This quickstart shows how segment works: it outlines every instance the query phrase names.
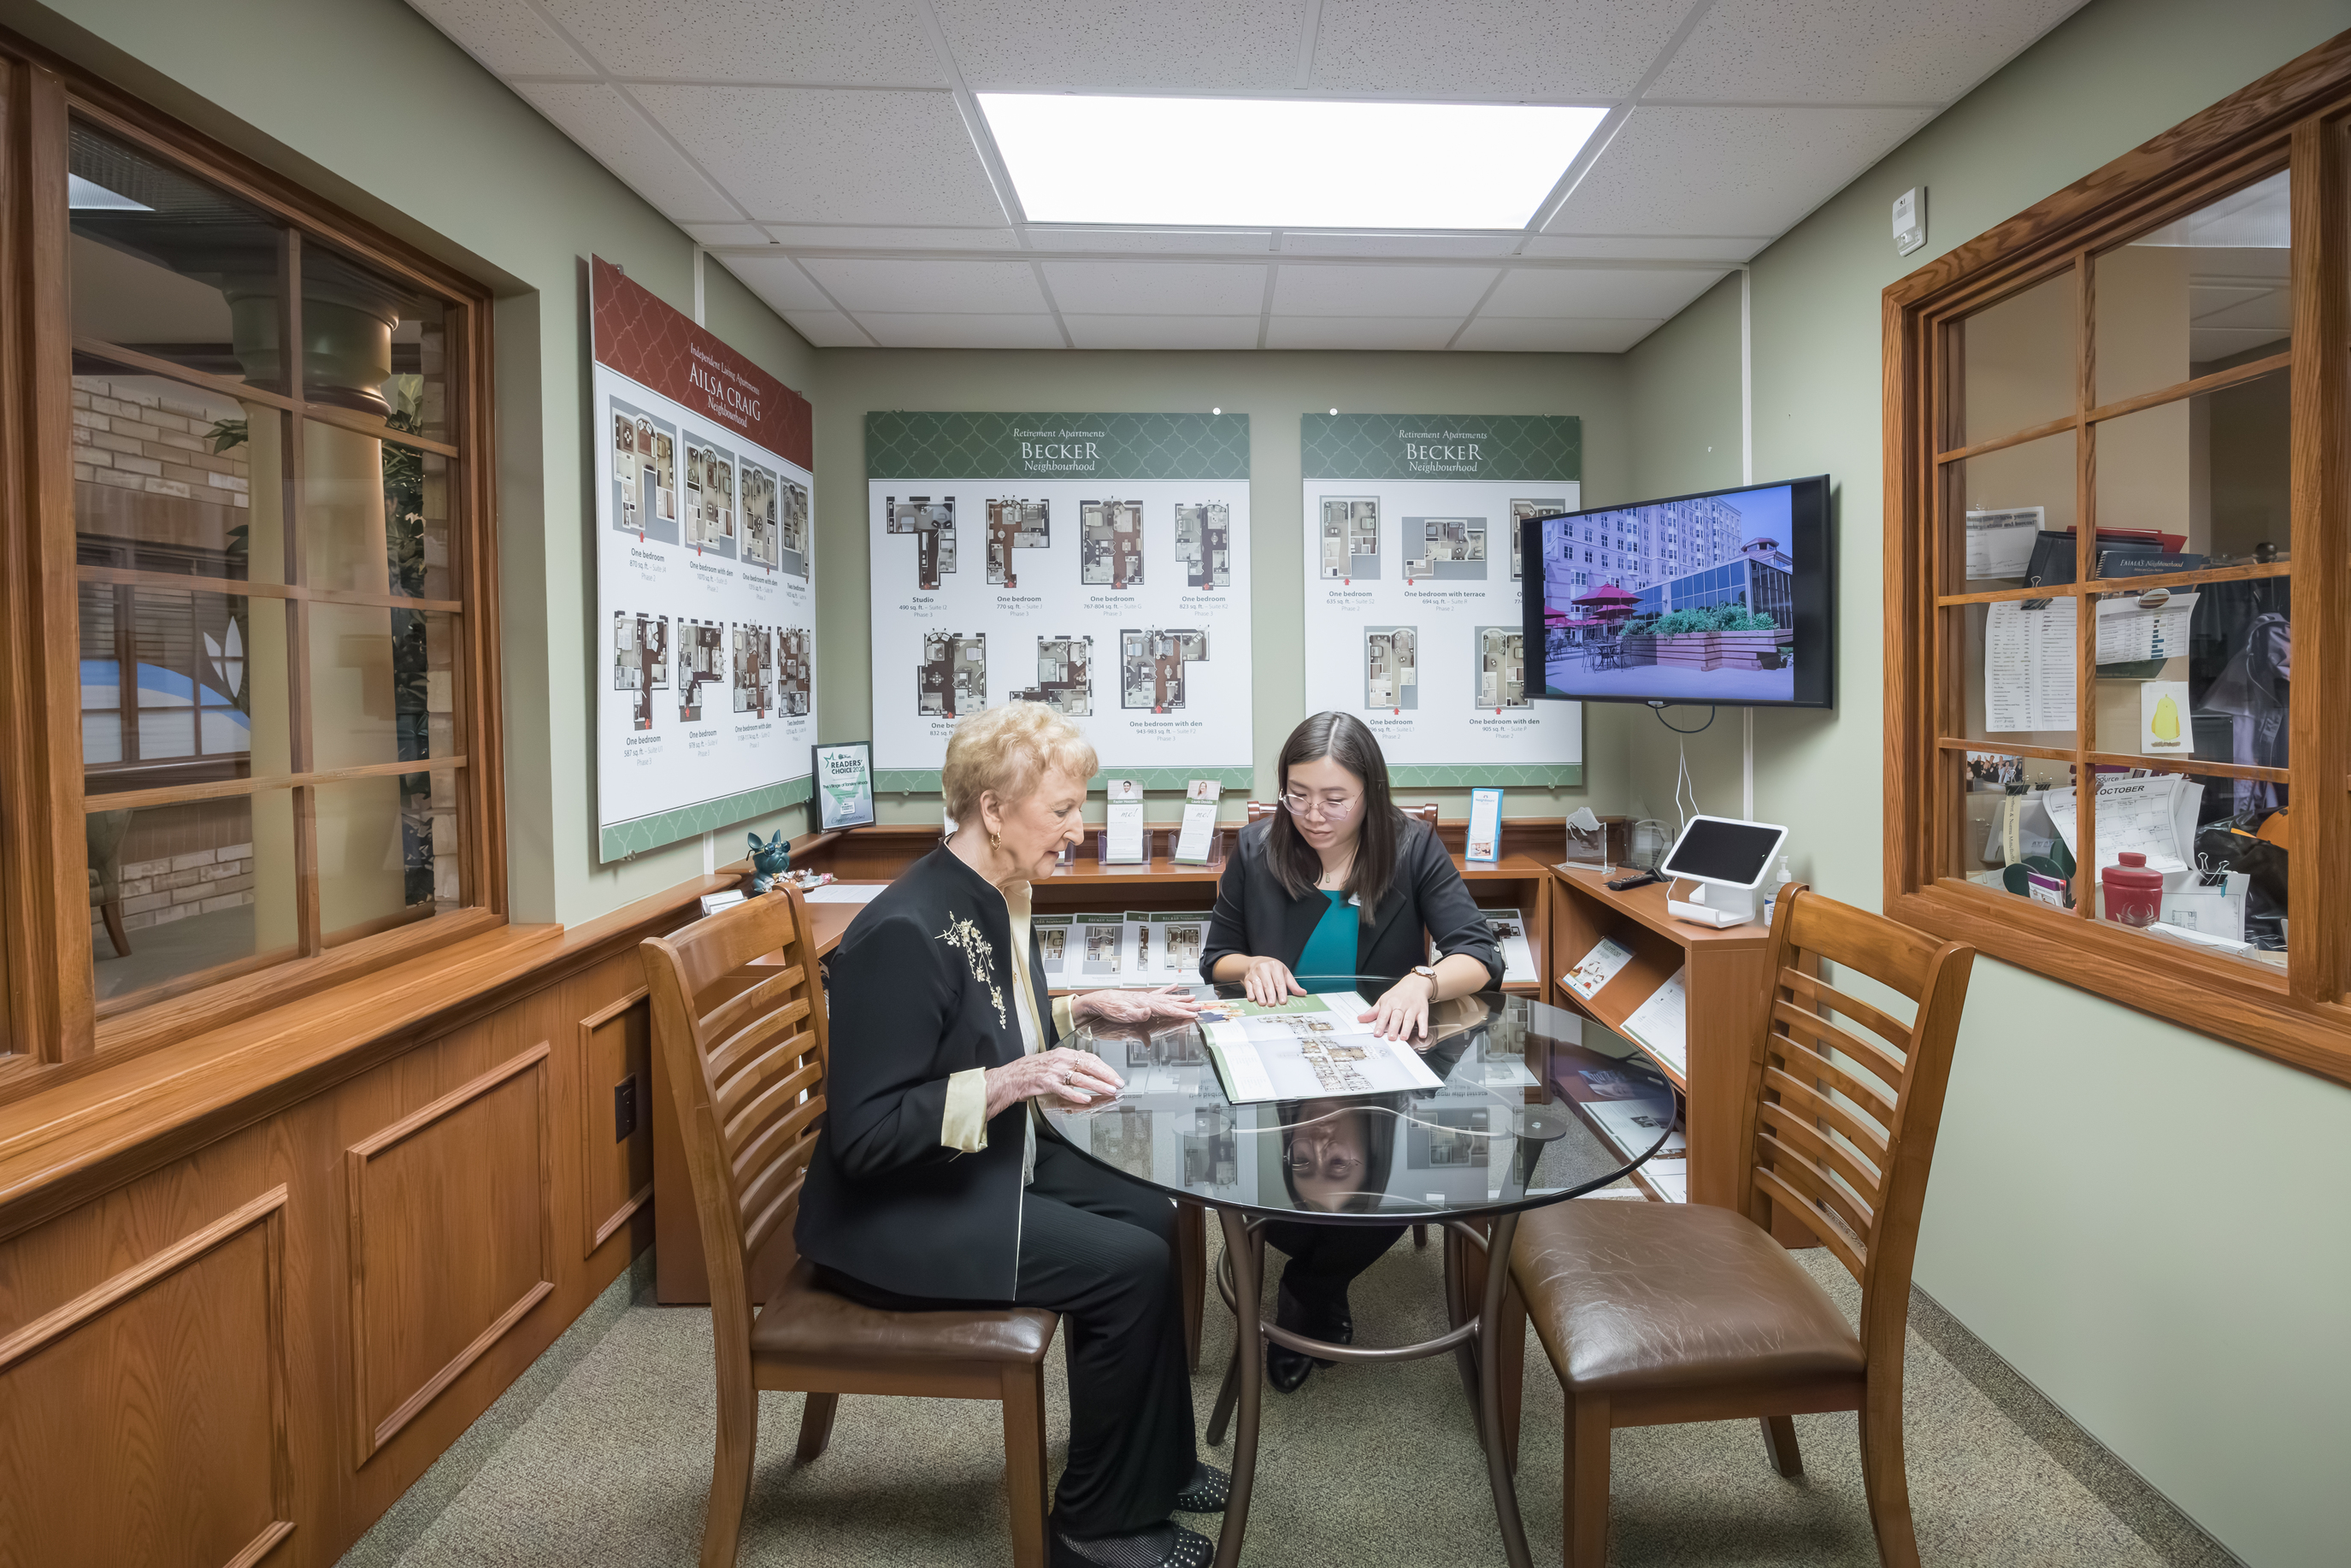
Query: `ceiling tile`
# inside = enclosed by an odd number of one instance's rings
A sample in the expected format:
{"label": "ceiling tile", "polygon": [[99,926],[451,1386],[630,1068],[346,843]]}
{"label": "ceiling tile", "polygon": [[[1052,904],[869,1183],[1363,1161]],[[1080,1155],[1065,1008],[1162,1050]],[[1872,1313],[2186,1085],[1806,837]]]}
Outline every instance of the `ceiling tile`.
{"label": "ceiling tile", "polygon": [[787,256],[737,255],[711,258],[780,310],[831,311],[837,305]]}
{"label": "ceiling tile", "polygon": [[1261,323],[1259,316],[1087,315],[1064,313],[1063,319],[1076,348],[1097,350],[1254,350]]}
{"label": "ceiling tile", "polygon": [[1671,234],[1782,233],[1901,141],[1933,113],[1929,110],[1642,108],[1634,113],[1549,227],[1569,234],[1617,233]]}
{"label": "ceiling tile", "polygon": [[2083,0],[1942,0],[1929,6],[1909,0],[1718,0],[1647,92],[1650,98],[1823,102],[1946,102],[1957,98],[2078,7]]}
{"label": "ceiling tile", "polygon": [[1455,348],[1464,350],[1619,353],[1629,350],[1662,324],[1662,319],[1641,319],[1492,317],[1482,315],[1464,330]]}
{"label": "ceiling tile", "polygon": [[1734,263],[1749,260],[1771,241],[1772,235],[1541,235],[1526,239],[1519,254],[1529,256],[1617,260],[1690,260]]}
{"label": "ceiling tile", "polygon": [[1248,315],[1254,320],[1263,304],[1266,267],[1262,265],[1187,263],[1077,261],[1042,263],[1049,289],[1061,310],[1096,314],[1154,314]]}
{"label": "ceiling tile", "polygon": [[841,308],[862,315],[870,310],[905,312],[1038,312],[1048,308],[1030,267],[1027,262],[811,257],[803,262],[807,271],[824,286]]}
{"label": "ceiling tile", "polygon": [[860,312],[860,321],[884,348],[1062,349],[1066,345],[1050,315],[946,314]]}
{"label": "ceiling tile", "polygon": [[1007,221],[950,93],[646,86],[632,89],[644,107],[758,220],[781,223],[900,223],[1000,226]]}
{"label": "ceiling tile", "polygon": [[770,242],[768,235],[758,226],[747,224],[689,224],[679,225],[686,234],[698,244],[708,246],[768,246]]}
{"label": "ceiling tile", "polygon": [[973,89],[1074,89],[1103,92],[1288,90],[1295,72],[1302,22],[1301,5],[1255,0],[935,0],[939,21],[965,80]]}
{"label": "ceiling tile", "polygon": [[795,249],[893,250],[1017,250],[1019,243],[1010,228],[975,228],[833,226],[805,225],[768,225],[767,229],[779,243]]}
{"label": "ceiling tile", "polygon": [[456,42],[495,74],[594,76],[594,66],[559,37],[524,0],[409,0],[413,8]]}
{"label": "ceiling tile", "polygon": [[1407,0],[1322,0],[1311,86],[1321,90],[1389,96],[1549,101],[1614,98],[1630,93],[1688,13],[1691,0],[1455,0],[1438,9]]}
{"label": "ceiling tile", "polygon": [[862,0],[852,5],[820,0],[543,0],[554,18],[617,77],[870,86],[946,86],[946,77],[908,0]]}
{"label": "ceiling tile", "polygon": [[1238,254],[1270,252],[1271,234],[1266,230],[1195,229],[1149,229],[1081,225],[1031,225],[1027,233],[1033,248],[1092,252],[1144,252]]}
{"label": "ceiling tile", "polygon": [[1462,325],[1459,315],[1448,317],[1274,317],[1268,325],[1267,347],[1270,349],[1311,350],[1442,350]]}
{"label": "ceiling tile", "polygon": [[1405,235],[1311,233],[1284,232],[1280,249],[1284,255],[1447,257],[1503,256],[1510,254],[1522,236],[1517,231],[1498,235]]}
{"label": "ceiling tile", "polygon": [[515,89],[575,141],[669,217],[678,222],[738,222],[743,214],[716,187],[678,153],[618,90],[602,84],[515,83]]}
{"label": "ceiling tile", "polygon": [[872,347],[872,341],[848,316],[837,312],[826,311],[789,311],[784,313],[786,320],[813,346],[819,348],[847,347]]}
{"label": "ceiling tile", "polygon": [[1421,267],[1375,265],[1322,266],[1284,263],[1279,272],[1273,307],[1278,315],[1353,317],[1384,314],[1434,316],[1450,313],[1457,323],[1475,307],[1496,274],[1486,267]]}
{"label": "ceiling tile", "polygon": [[1709,288],[1724,274],[1683,268],[1643,269],[1523,267],[1508,270],[1479,312],[1483,316],[1634,319],[1668,319]]}

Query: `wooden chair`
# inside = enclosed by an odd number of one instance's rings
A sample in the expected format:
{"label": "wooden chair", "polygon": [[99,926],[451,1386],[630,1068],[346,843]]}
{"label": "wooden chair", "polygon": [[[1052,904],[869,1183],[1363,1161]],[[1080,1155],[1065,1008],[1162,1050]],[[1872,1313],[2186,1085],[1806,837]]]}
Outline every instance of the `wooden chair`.
{"label": "wooden chair", "polygon": [[[700,1559],[702,1568],[733,1568],[756,1448],[758,1391],[797,1391],[806,1395],[797,1458],[810,1463],[825,1449],[840,1395],[850,1393],[1001,1401],[1015,1561],[1022,1568],[1046,1564],[1046,1447],[1043,1364],[1058,1319],[1041,1309],[894,1312],[867,1309],[818,1286],[810,1264],[792,1254],[792,1221],[824,1113],[829,1032],[809,914],[798,890],[788,885],[641,946],[656,1042],[669,1076],[708,1270],[717,1381],[717,1430],[713,1479]],[[782,949],[789,963],[745,990],[737,973],[751,959]],[[752,1284],[781,1270],[781,1281],[754,1317]]]}
{"label": "wooden chair", "polygon": [[[1512,1272],[1566,1396],[1563,1525],[1566,1568],[1604,1568],[1608,1524],[1610,1432],[1616,1427],[1758,1416],[1768,1456],[1783,1477],[1802,1474],[1792,1414],[1857,1410],[1866,1496],[1882,1562],[1892,1568],[1918,1564],[1905,1474],[1901,1400],[1904,1342],[1918,1221],[1974,952],[1793,885],[1782,889],[1771,930],[1771,1006],[1748,1066],[1736,1207],[1567,1201],[1526,1215],[1516,1236]],[[1858,1335],[1831,1298],[1768,1233],[1774,1204],[1816,1236],[1861,1284]],[[1818,959],[1843,966],[1907,996],[1917,1007],[1907,1028],[1869,1003],[1822,982]],[[1502,1324],[1506,1343],[1522,1340],[1522,1327]]]}

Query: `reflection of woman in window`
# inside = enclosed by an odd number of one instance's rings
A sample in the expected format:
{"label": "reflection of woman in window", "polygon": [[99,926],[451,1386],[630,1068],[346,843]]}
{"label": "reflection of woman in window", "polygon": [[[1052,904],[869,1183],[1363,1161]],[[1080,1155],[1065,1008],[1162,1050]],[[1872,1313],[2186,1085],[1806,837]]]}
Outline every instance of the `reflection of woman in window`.
{"label": "reflection of woman in window", "polygon": [[[2271,612],[2258,615],[2247,629],[2244,642],[2206,693],[2199,712],[2229,719],[2231,731],[2231,763],[2240,766],[2282,768],[2288,767],[2288,712],[2292,653],[2291,622],[2284,614]],[[2283,804],[2281,787],[2260,779],[2235,779],[2234,810],[2276,810]]]}

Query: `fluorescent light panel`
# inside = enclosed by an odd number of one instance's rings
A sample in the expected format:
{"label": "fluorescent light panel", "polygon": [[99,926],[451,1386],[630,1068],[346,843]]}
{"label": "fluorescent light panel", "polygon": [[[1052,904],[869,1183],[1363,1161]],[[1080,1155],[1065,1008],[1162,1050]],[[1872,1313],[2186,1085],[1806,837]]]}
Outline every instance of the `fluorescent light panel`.
{"label": "fluorescent light panel", "polygon": [[1604,115],[1604,109],[1547,106],[982,93],[977,96],[1030,222],[1306,228],[1513,229],[1523,228]]}
{"label": "fluorescent light panel", "polygon": [[68,209],[73,210],[113,210],[148,212],[155,209],[77,174],[68,172]]}

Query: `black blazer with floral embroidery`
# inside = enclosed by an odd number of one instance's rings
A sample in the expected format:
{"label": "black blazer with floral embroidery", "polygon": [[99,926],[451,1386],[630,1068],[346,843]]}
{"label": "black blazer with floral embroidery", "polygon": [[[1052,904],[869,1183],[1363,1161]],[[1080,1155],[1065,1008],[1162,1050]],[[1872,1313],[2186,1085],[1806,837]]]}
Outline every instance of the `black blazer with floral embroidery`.
{"label": "black blazer with floral embroidery", "polygon": [[[1015,1103],[990,1121],[986,1149],[963,1155],[941,1144],[948,1075],[1003,1064],[1022,1054],[1023,1040],[1010,967],[1010,919],[1002,894],[942,846],[921,860],[863,908],[829,962],[831,1010],[828,1106],[801,1197],[795,1235],[801,1256],[893,1292],[966,1301],[1010,1301],[1017,1281],[1026,1103]],[[1049,988],[1032,930],[1029,953],[1033,995],[1042,1001]],[[1056,1040],[1050,1009],[1040,1009],[1041,1040],[1048,1048]]]}

